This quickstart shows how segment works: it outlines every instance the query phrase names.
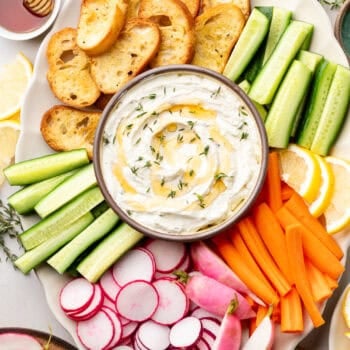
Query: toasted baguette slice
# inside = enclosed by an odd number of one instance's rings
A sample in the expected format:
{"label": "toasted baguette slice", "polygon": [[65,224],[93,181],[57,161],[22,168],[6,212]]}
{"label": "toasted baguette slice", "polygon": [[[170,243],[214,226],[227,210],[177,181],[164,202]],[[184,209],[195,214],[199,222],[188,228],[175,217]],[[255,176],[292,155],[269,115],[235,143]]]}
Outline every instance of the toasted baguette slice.
{"label": "toasted baguette slice", "polygon": [[126,16],[127,6],[122,0],[107,0],[103,1],[99,0],[83,0],[80,11],[80,14],[77,31],[77,45],[89,55],[98,55],[108,50],[113,44],[118,36],[124,25]]}
{"label": "toasted baguette slice", "polygon": [[128,21],[133,18],[139,17],[138,14],[139,7],[140,3],[140,0],[129,0],[128,10],[127,11],[126,20]]}
{"label": "toasted baguette slice", "polygon": [[193,18],[197,16],[199,9],[201,0],[181,0],[186,6],[191,14]]}
{"label": "toasted baguette slice", "polygon": [[251,8],[250,4],[250,0],[209,0],[211,4],[211,7],[226,3],[231,3],[234,5],[235,5],[240,8],[242,12],[246,19],[249,17],[250,13],[250,8]]}
{"label": "toasted baguette slice", "polygon": [[189,63],[192,59],[194,52],[194,24],[192,16],[186,6],[179,0],[141,0],[139,11],[139,16],[141,17],[148,18],[159,25],[161,33],[161,43],[160,48],[156,56],[150,63],[151,67],[161,66],[171,64],[180,64]]}
{"label": "toasted baguette slice", "polygon": [[65,151],[80,148],[86,148],[90,159],[93,157],[93,145],[94,137],[98,122],[102,112],[90,111],[84,111],[61,105],[55,105],[44,114],[41,121],[41,132],[44,139],[49,146],[56,151]]}
{"label": "toasted baguette slice", "polygon": [[112,94],[116,92],[127,82],[132,78],[145,69],[148,64],[157,52],[160,44],[160,32],[157,25],[147,19],[135,18],[128,22],[116,42],[109,51],[101,55],[92,58],[91,74],[99,89],[106,94]]}
{"label": "toasted baguette slice", "polygon": [[223,4],[208,9],[195,19],[195,31],[196,37],[195,54],[191,64],[202,66],[216,71],[222,73],[233,47],[237,41],[245,23],[245,19],[240,9],[234,5],[230,4]]}
{"label": "toasted baguette slice", "polygon": [[47,56],[49,68],[47,75],[48,82],[55,96],[64,103],[77,108],[89,106],[93,104],[99,96],[100,92],[90,74],[90,59],[83,50],[78,47],[76,43],[76,29],[72,28],[65,28],[57,32],[50,38],[47,49]]}

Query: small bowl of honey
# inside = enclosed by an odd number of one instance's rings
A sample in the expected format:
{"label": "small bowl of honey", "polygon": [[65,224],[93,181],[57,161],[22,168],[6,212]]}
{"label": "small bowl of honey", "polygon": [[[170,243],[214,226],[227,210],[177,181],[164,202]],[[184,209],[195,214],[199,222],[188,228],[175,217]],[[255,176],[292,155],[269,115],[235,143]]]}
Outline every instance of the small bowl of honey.
{"label": "small bowl of honey", "polygon": [[7,39],[14,40],[28,40],[36,37],[44,33],[52,25],[56,18],[60,9],[61,4],[61,0],[0,0],[0,36]]}

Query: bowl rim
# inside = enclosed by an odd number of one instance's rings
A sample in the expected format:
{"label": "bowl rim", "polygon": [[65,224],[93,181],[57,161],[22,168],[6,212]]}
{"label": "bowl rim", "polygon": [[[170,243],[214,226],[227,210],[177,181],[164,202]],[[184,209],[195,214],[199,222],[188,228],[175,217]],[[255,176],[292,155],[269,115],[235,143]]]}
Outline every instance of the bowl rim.
{"label": "bowl rim", "polygon": [[345,50],[345,45],[344,47],[343,39],[341,34],[342,30],[342,25],[344,18],[348,11],[350,11],[350,0],[346,0],[340,9],[338,15],[337,15],[334,27],[334,32],[335,36],[342,48],[347,58],[349,63],[350,63],[350,53]]}
{"label": "bowl rim", "polygon": [[[255,106],[249,98],[239,86],[223,75],[207,68],[186,64],[178,64],[176,65],[169,65],[150,69],[140,74],[131,80],[119,91],[114,95],[104,109],[101,116],[96,130],[93,148],[93,161],[97,182],[107,203],[116,214],[126,223],[136,230],[151,238],[155,238],[176,241],[189,242],[199,240],[207,239],[227,229],[243,217],[252,205],[258,196],[264,183],[267,171],[268,156],[269,150],[266,132],[262,119]],[[258,179],[254,187],[251,192],[250,197],[235,214],[218,224],[202,230],[191,233],[187,233],[183,235],[161,232],[145,226],[141,224],[126,214],[112,197],[109,192],[102,173],[101,163],[103,144],[103,135],[106,124],[117,101],[121,98],[133,87],[147,78],[161,74],[172,73],[182,71],[198,74],[202,74],[215,79],[232,89],[243,101],[249,109],[255,120],[260,138],[261,146],[262,150],[261,155],[261,164]]]}
{"label": "bowl rim", "polygon": [[0,25],[0,37],[2,37],[6,39],[18,41],[23,40],[28,40],[37,37],[45,32],[53,24],[56,19],[60,9],[62,0],[54,0],[54,6],[50,15],[48,19],[38,28],[32,31],[28,32],[14,32],[9,30],[5,28]]}

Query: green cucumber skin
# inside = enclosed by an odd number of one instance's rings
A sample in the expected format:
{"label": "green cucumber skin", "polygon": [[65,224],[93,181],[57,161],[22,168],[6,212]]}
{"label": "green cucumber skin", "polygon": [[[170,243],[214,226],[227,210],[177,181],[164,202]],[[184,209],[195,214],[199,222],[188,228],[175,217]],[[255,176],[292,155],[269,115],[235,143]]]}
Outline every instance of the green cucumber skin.
{"label": "green cucumber skin", "polygon": [[281,148],[285,148],[288,146],[294,121],[303,98],[310,84],[312,76],[311,70],[304,64],[294,59],[277,93],[271,108],[268,114],[265,124],[269,145],[270,147]]}
{"label": "green cucumber skin", "polygon": [[338,65],[331,84],[326,101],[315,136],[311,146],[311,151],[323,156],[328,155],[332,146],[337,138],[343,124],[346,115],[348,111],[350,96],[350,71],[348,68]]}
{"label": "green cucumber skin", "polygon": [[27,250],[34,248],[50,238],[60,234],[60,232],[69,226],[80,217],[87,213],[104,200],[104,198],[98,187],[95,187],[84,192],[61,208],[49,216],[43,219],[36,224],[25,231],[19,236],[23,246]]}
{"label": "green cucumber skin", "polygon": [[42,218],[46,217],[58,209],[78,195],[88,189],[96,185],[97,181],[95,175],[93,166],[92,162],[80,169],[72,176],[67,179],[49,193],[36,204],[34,208],[38,215]]}
{"label": "green cucumber skin", "polygon": [[77,271],[88,280],[93,283],[97,282],[104,272],[124,254],[144,237],[143,235],[126,224],[124,223],[119,226],[106,237],[87,257],[83,259],[77,267]]}
{"label": "green cucumber skin", "polygon": [[223,74],[224,75],[233,81],[236,81],[241,75],[252,59],[262,43],[267,33],[269,26],[269,21],[266,16],[256,9],[253,10],[241,34],[239,39],[234,48],[225,67]]}
{"label": "green cucumber skin", "polygon": [[298,21],[291,21],[289,25],[283,34],[272,54],[254,81],[249,92],[249,97],[259,103],[265,105],[271,103],[280,84],[290,64],[293,60],[298,52],[308,33],[312,30],[313,26],[307,23]]}
{"label": "green cucumber skin", "polygon": [[47,261],[48,264],[61,274],[63,273],[71,266],[78,256],[84,252],[87,248],[100,239],[113,229],[119,220],[118,216],[117,216],[112,209],[109,209],[101,215],[90,224],[86,229],[81,232]]}
{"label": "green cucumber skin", "polygon": [[301,50],[309,50],[309,49],[311,45],[313,36],[313,33],[314,27],[306,37],[301,47]]}
{"label": "green cucumber skin", "polygon": [[26,214],[31,213],[34,209],[35,205],[45,196],[65,180],[74,174],[78,170],[73,170],[56,176],[27,186],[12,194],[8,199],[8,203],[20,214]]}
{"label": "green cucumber skin", "polygon": [[94,219],[93,215],[89,212],[88,212],[62,231],[58,236],[53,237],[31,250],[27,252],[16,260],[14,264],[25,274],[43,262],[51,255],[67,243],[92,223]]}
{"label": "green cucumber skin", "polygon": [[4,174],[10,185],[26,185],[38,182],[64,173],[80,167],[89,163],[89,160],[86,149],[78,149],[70,151],[56,153],[24,161],[16,163],[4,169]]}
{"label": "green cucumber skin", "polygon": [[316,132],[327,97],[336,69],[336,64],[335,64],[324,59],[317,70],[311,89],[311,95],[307,102],[307,107],[304,115],[301,120],[297,138],[297,144],[310,150]]}

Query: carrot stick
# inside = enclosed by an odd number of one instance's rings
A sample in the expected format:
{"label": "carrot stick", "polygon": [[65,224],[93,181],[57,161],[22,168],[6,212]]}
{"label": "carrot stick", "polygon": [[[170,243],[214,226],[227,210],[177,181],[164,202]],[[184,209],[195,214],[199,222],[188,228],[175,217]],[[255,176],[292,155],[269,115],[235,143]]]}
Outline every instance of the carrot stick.
{"label": "carrot stick", "polygon": [[305,265],[308,278],[308,279],[310,283],[312,295],[315,302],[320,302],[324,300],[329,298],[332,294],[332,291],[328,284],[324,274],[317,269],[310,261],[306,260],[305,261]]}
{"label": "carrot stick", "polygon": [[278,304],[273,306],[272,315],[271,313],[271,318],[274,323],[281,323],[281,309],[280,304],[282,303],[278,303]]}
{"label": "carrot stick", "polygon": [[274,211],[278,210],[282,205],[281,184],[280,170],[279,157],[277,152],[270,152],[269,155],[267,174],[266,180],[267,192],[267,202],[271,209]]}
{"label": "carrot stick", "polygon": [[257,206],[253,212],[253,216],[255,225],[259,234],[277,265],[284,275],[289,283],[292,284],[291,277],[290,269],[288,259],[285,253],[286,247],[285,235],[277,219],[272,210],[268,207],[266,203],[263,203]]}
{"label": "carrot stick", "polygon": [[289,293],[282,297],[280,302],[281,308],[281,332],[302,332],[304,329],[303,317],[303,313],[301,301],[297,291],[294,286]]}
{"label": "carrot stick", "polygon": [[279,299],[276,293],[273,289],[261,282],[261,280],[251,272],[245,261],[232,244],[226,239],[222,237],[213,237],[213,241],[217,247],[218,250],[223,258],[230,267],[251,290],[256,295],[267,304],[276,304]]}
{"label": "carrot stick", "polygon": [[289,186],[289,185],[282,181],[281,184],[281,192],[282,200],[283,202],[289,200],[291,197],[295,192],[295,190]]}
{"label": "carrot stick", "polygon": [[344,255],[342,250],[333,236],[329,235],[323,225],[314,217],[310,213],[307,206],[302,197],[298,194],[294,193],[290,199],[284,204],[287,209],[305,226],[312,232],[334,255],[340,260]]}
{"label": "carrot stick", "polygon": [[279,221],[281,225],[285,230],[290,225],[296,224],[300,224],[301,228],[304,253],[307,258],[311,261],[316,268],[332,277],[337,280],[344,270],[344,267],[330,250],[325,247],[315,236],[312,232],[308,230],[305,226],[300,223],[296,217],[292,215],[287,208],[283,206],[276,212],[276,216]]}
{"label": "carrot stick", "polygon": [[259,305],[257,310],[256,317],[256,326],[258,326],[267,314],[269,310],[269,307],[265,306]]}
{"label": "carrot stick", "polygon": [[338,283],[337,280],[336,280],[332,278],[326,274],[324,274],[324,277],[327,283],[331,290],[333,290],[337,288],[338,287]]}
{"label": "carrot stick", "polygon": [[268,252],[264,244],[256,230],[254,226],[253,221],[247,217],[239,221],[237,225],[242,237],[251,253],[258,264],[264,273],[279,293],[280,295],[284,295],[292,288],[282,273],[278,268]]}
{"label": "carrot stick", "polygon": [[295,283],[296,289],[315,327],[319,327],[325,322],[317,306],[314,302],[305,266],[303,253],[302,234],[303,236],[302,228],[303,227],[299,224],[287,226],[286,231],[287,253],[290,264],[293,268],[292,270],[293,278]]}

